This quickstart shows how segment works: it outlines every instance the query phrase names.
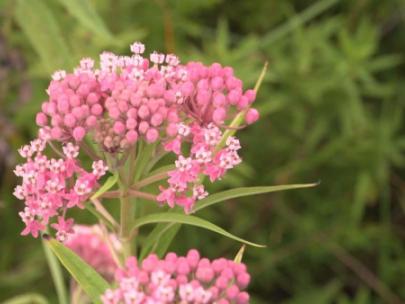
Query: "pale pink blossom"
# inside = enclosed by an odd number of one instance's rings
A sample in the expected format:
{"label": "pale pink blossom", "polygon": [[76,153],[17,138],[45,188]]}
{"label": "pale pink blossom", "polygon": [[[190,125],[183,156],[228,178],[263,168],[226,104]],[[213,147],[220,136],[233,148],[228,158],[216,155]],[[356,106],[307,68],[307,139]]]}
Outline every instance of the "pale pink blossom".
{"label": "pale pink blossom", "polygon": [[[223,134],[219,128],[211,123],[207,127],[203,127],[193,122],[190,126],[179,124],[177,126],[179,134],[172,140],[166,143],[165,149],[179,155],[175,163],[175,169],[168,172],[168,188],[161,187],[161,195],[158,195],[157,200],[162,203],[166,202],[171,207],[178,205],[183,207],[187,213],[191,212],[195,202],[206,197],[208,193],[204,188],[200,181],[200,177],[205,175],[213,182],[223,177],[227,171],[241,163],[241,159],[238,154],[238,150],[241,148],[239,140],[235,137],[228,137],[223,148],[218,148],[218,145],[222,138]],[[191,142],[189,156],[187,157],[181,154],[182,141],[187,141]],[[187,138],[183,135],[187,133]],[[188,195],[191,191],[192,195]]]}
{"label": "pale pink blossom", "polygon": [[[109,52],[104,52],[100,55],[99,66],[91,58],[83,58],[73,73],[57,70],[47,90],[48,98],[41,106],[41,110],[36,117],[36,122],[40,127],[39,140],[18,150],[22,156],[30,160],[35,153],[43,152],[45,142],[51,140],[61,142],[66,160],[50,160],[50,170],[55,174],[65,174],[64,178],[73,179],[78,165],[75,160],[83,141],[88,139],[96,143],[102,152],[113,153],[120,153],[132,147],[139,141],[162,145],[165,151],[176,153],[175,169],[168,172],[167,186],[160,187],[161,191],[157,198],[160,203],[167,203],[170,207],[181,206],[188,212],[192,211],[194,203],[207,195],[201,182],[206,175],[212,183],[217,181],[242,161],[238,153],[242,145],[236,137],[229,137],[224,144],[225,130],[236,115],[242,113],[248,125],[258,119],[259,113],[252,105],[256,97],[255,90],[244,90],[242,81],[235,76],[232,68],[215,63],[208,66],[198,62],[181,63],[178,57],[172,54],[167,55],[154,51],[149,56],[144,56],[145,46],[139,42],[134,42],[130,47],[132,54],[126,57]],[[47,191],[54,193],[68,192],[63,195],[70,200],[68,206],[81,206],[82,197],[89,196],[96,184],[96,180],[106,173],[108,168],[101,160],[93,164],[91,175],[79,174],[67,189],[63,178],[48,178],[43,184]],[[25,174],[24,180],[29,184],[38,178],[33,172]],[[45,166],[45,160],[35,159],[36,167]],[[16,195],[21,198],[25,192],[18,188]]]}
{"label": "pale pink blossom", "polygon": [[104,304],[121,303],[168,303],[193,303],[197,304],[228,303],[235,303],[242,304],[249,303],[249,294],[244,290],[250,281],[250,277],[244,264],[222,258],[211,261],[206,258],[201,258],[197,250],[190,250],[185,257],[178,256],[174,253],[168,253],[163,259],[159,259],[156,255],[152,254],[147,257],[139,265],[134,257],[130,257],[123,269],[117,269],[115,275],[116,287],[105,291],[101,298]]}
{"label": "pale pink blossom", "polygon": [[[118,267],[111,253],[111,248],[117,252],[121,252],[122,248],[117,236],[114,234],[104,234],[101,227],[97,225],[90,226],[78,225],[74,225],[71,232],[67,236],[64,244],[77,254],[87,263],[104,276],[107,280],[112,281],[114,276],[114,273]],[[112,248],[108,247],[112,245]]]}
{"label": "pale pink blossom", "polygon": [[[36,139],[29,144],[20,149],[22,156],[26,158],[26,162],[16,166],[14,171],[17,176],[22,178],[22,184],[15,187],[14,194],[17,198],[24,201],[25,205],[24,211],[19,213],[26,227],[22,232],[23,236],[29,234],[38,238],[39,232],[44,231],[49,223],[57,231],[56,236],[60,241],[64,241],[71,230],[74,221],[65,217],[66,210],[75,206],[83,207],[83,202],[87,199],[89,194],[97,187],[97,180],[106,173],[106,169],[102,162],[98,161],[93,166],[93,171],[96,167],[95,173],[89,173],[80,167],[76,158],[78,155],[78,147],[71,143],[67,143],[63,148],[64,154],[66,158],[55,159],[55,158],[50,159],[42,153],[45,149],[46,142],[40,139]],[[52,224],[51,220],[57,216],[57,223]]]}

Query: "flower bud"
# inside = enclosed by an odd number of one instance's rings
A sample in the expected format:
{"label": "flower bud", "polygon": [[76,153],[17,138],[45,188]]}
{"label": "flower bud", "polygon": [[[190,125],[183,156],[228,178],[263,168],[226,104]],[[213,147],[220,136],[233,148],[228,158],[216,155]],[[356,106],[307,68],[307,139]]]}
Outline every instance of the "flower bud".
{"label": "flower bud", "polygon": [[247,124],[252,124],[258,120],[260,115],[259,116],[259,112],[256,109],[252,108],[248,110],[245,117],[245,120]]}

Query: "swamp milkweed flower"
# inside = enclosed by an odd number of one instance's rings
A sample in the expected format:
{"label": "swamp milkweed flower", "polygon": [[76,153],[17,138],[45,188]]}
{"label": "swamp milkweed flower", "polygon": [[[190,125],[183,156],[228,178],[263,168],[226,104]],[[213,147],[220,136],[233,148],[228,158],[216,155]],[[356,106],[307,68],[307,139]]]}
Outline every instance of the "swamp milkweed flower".
{"label": "swamp milkweed flower", "polygon": [[[26,226],[23,233],[38,236],[39,231],[43,231],[51,218],[58,216],[58,223],[51,224],[57,231],[58,240],[64,241],[74,222],[65,219],[67,209],[77,206],[83,209],[83,203],[98,186],[96,181],[109,170],[105,164],[109,158],[118,159],[118,154],[128,155],[134,152],[133,147],[140,141],[155,145],[162,150],[176,154],[175,169],[167,171],[167,185],[160,185],[160,191],[155,200],[170,207],[182,206],[187,214],[192,211],[195,202],[207,196],[203,181],[205,175],[212,182],[217,181],[242,161],[238,153],[241,147],[239,140],[235,137],[224,138],[230,122],[242,112],[246,124],[251,124],[259,118],[259,112],[251,107],[256,95],[254,90],[243,90],[243,82],[235,76],[232,67],[224,67],[217,63],[207,66],[199,62],[180,63],[178,57],[172,54],[166,55],[154,52],[147,58],[143,56],[145,45],[135,41],[130,47],[132,55],[122,56],[107,52],[101,53],[99,68],[91,58],[84,58],[72,73],[61,70],[55,72],[47,90],[48,98],[42,105],[41,110],[36,116],[36,122],[40,128],[37,140],[21,149],[21,155],[28,160],[25,164],[16,168],[16,174],[23,178],[23,184],[16,187],[15,196],[25,201],[26,208],[20,214]],[[47,143],[54,148],[53,142],[63,146],[65,150],[59,159],[49,159],[42,153]],[[93,172],[88,172],[81,168],[77,159],[79,148],[93,158]],[[93,153],[86,143],[86,139],[96,145],[97,152]]]}
{"label": "swamp milkweed flower", "polygon": [[[190,250],[185,257],[169,252],[162,260],[152,253],[140,263],[131,254],[131,214],[128,210],[129,196],[142,197],[170,207],[181,206],[187,214],[192,212],[195,203],[209,195],[204,185],[205,177],[211,182],[219,181],[228,171],[242,162],[239,152],[242,143],[233,134],[239,123],[252,124],[259,118],[259,112],[251,107],[256,97],[255,90],[244,90],[242,81],[235,76],[232,67],[224,67],[217,63],[207,66],[200,62],[181,63],[178,57],[172,54],[151,53],[149,58],[144,57],[145,45],[136,41],[130,47],[132,55],[122,56],[107,52],[101,53],[99,67],[91,58],[84,58],[72,73],[61,70],[55,72],[47,90],[48,98],[42,103],[41,110],[36,116],[36,122],[39,127],[38,138],[18,151],[26,161],[15,168],[15,173],[23,182],[15,188],[14,195],[25,203],[25,209],[19,213],[25,225],[22,234],[36,237],[50,226],[56,231],[56,237],[94,268],[110,282],[115,281],[114,288],[106,290],[101,298],[104,304],[139,304],[189,303],[244,304],[249,302],[249,296],[245,289],[251,279],[244,264],[222,258],[211,261],[201,257],[197,250]],[[130,172],[136,162],[135,153],[143,154],[145,145],[154,149],[153,153],[164,155],[169,152],[176,158],[171,169],[155,176],[151,175],[141,180],[131,177],[146,174],[142,167],[139,172]],[[104,226],[87,226],[75,225],[73,219],[67,216],[68,210],[75,207],[84,208],[87,200],[92,201],[96,207],[95,213],[116,233],[120,232],[120,242],[115,234],[103,230]],[[95,197],[108,198],[121,197],[121,221],[120,226]],[[98,190],[100,180],[109,170],[114,176],[120,191]],[[166,179],[163,185],[159,184],[158,195],[139,191],[142,187]],[[86,162],[81,163],[78,156],[82,152],[91,158],[91,168]],[[119,267],[119,260],[126,261],[125,267]]]}
{"label": "swamp milkweed flower", "polygon": [[178,256],[174,253],[168,253],[163,259],[159,259],[155,254],[151,254],[139,264],[133,256],[128,259],[124,268],[117,269],[115,277],[118,284],[116,288],[107,290],[102,297],[103,304],[117,304],[121,303],[142,304],[196,303],[201,304],[215,303],[222,304],[244,304],[249,302],[249,296],[245,289],[250,281],[250,277],[244,264],[221,258],[210,261],[206,258],[202,258],[197,250],[193,249],[184,256]]}
{"label": "swamp milkweed flower", "polygon": [[73,219],[66,219],[66,214],[67,210],[76,206],[80,208],[84,208],[84,202],[95,187],[97,187],[97,180],[106,173],[107,168],[102,161],[93,162],[92,168],[92,172],[88,172],[80,167],[77,157],[79,153],[79,147],[70,142],[63,146],[63,158],[49,158],[43,154],[46,146],[46,141],[42,139],[37,139],[32,141],[29,145],[23,146],[19,151],[21,156],[26,159],[26,162],[16,167],[14,171],[16,175],[22,178],[22,184],[15,188],[14,195],[18,198],[25,201],[25,208],[19,214],[26,226],[21,235],[30,234],[35,237],[38,237],[40,231],[45,231],[48,224],[52,218],[57,217],[57,222],[50,225],[57,231],[56,236],[59,241],[65,241],[68,234],[72,232]]}
{"label": "swamp milkweed flower", "polygon": [[72,228],[73,232],[69,234],[64,244],[73,251],[105,278],[109,281],[113,280],[115,272],[118,266],[111,252],[112,249],[116,252],[120,252],[122,247],[116,235],[112,233],[103,233],[102,228],[98,225],[89,226],[83,225],[74,225]]}

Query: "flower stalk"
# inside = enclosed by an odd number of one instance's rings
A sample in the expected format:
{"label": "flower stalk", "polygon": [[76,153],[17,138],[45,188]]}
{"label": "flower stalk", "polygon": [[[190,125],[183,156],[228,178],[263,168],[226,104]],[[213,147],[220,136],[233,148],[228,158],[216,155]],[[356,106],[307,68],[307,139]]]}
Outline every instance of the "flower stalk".
{"label": "flower stalk", "polygon": [[120,230],[119,234],[120,238],[123,248],[123,254],[124,258],[130,257],[132,253],[131,238],[131,229],[134,218],[135,208],[134,204],[130,200],[129,193],[127,187],[121,185],[120,209]]}
{"label": "flower stalk", "polygon": [[131,197],[138,198],[142,198],[151,201],[157,201],[156,197],[157,196],[149,193],[138,191],[133,189],[129,189],[128,192],[131,196]]}
{"label": "flower stalk", "polygon": [[164,171],[148,177],[140,181],[134,185],[134,188],[139,189],[143,188],[144,187],[167,178],[168,171]]}

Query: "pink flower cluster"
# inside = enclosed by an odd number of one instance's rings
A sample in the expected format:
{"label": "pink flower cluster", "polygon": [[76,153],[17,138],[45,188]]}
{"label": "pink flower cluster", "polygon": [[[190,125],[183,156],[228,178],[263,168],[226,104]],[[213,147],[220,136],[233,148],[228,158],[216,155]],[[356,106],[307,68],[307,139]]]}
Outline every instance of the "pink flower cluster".
{"label": "pink flower cluster", "polygon": [[[89,139],[98,143],[102,150],[113,153],[129,148],[139,140],[144,140],[148,143],[161,142],[166,150],[177,154],[176,169],[169,172],[168,187],[162,187],[157,200],[170,206],[180,205],[189,213],[197,200],[204,198],[207,194],[201,181],[202,176],[207,175],[212,182],[221,178],[225,172],[241,162],[237,152],[240,147],[239,141],[235,137],[228,138],[225,147],[218,146],[229,121],[243,111],[246,124],[251,124],[259,118],[259,112],[251,106],[256,96],[254,89],[243,91],[242,81],[235,76],[231,67],[223,67],[217,63],[207,66],[195,61],[181,65],[177,56],[170,54],[166,55],[153,52],[148,59],[142,56],[146,46],[136,41],[130,47],[132,54],[128,56],[120,56],[106,51],[100,55],[100,67],[96,68],[93,60],[88,58],[82,59],[79,66],[71,74],[61,70],[54,73],[53,78],[47,91],[49,98],[42,106],[42,111],[37,114],[36,121],[40,128],[40,138],[68,142],[81,142],[87,134]],[[191,147],[188,153],[182,153],[185,147],[184,142],[191,142]]]}
{"label": "pink flower cluster", "polygon": [[225,121],[240,111],[246,110],[246,123],[252,123],[259,118],[257,110],[249,108],[255,98],[254,90],[243,92],[242,81],[234,76],[232,68],[215,63],[208,67],[198,62],[191,62],[185,65],[181,65],[178,58],[171,54],[166,55],[154,52],[148,60],[141,55],[145,49],[143,44],[136,42],[131,45],[132,56],[119,56],[106,51],[100,55],[100,69],[95,68],[93,60],[88,58],[82,59],[79,66],[71,73],[56,71],[48,89],[49,100],[43,103],[42,110],[36,117],[37,124],[50,133],[52,139],[61,141],[82,140],[90,131],[95,140],[102,145],[105,150],[113,152],[119,149],[127,148],[136,142],[140,137],[151,143],[169,136],[175,132],[177,123],[191,119],[203,127],[213,123],[218,126],[224,126]]}
{"label": "pink flower cluster", "polygon": [[[177,125],[177,136],[164,146],[168,150],[178,154],[178,158],[175,163],[176,169],[168,172],[169,177],[168,182],[170,187],[166,188],[161,187],[161,192],[157,199],[161,202],[166,202],[171,208],[176,204],[183,207],[186,212],[190,212],[193,206],[196,201],[205,198],[208,194],[201,182],[201,176],[207,175],[212,183],[221,178],[227,171],[242,162],[237,152],[241,147],[238,139],[234,137],[227,138],[224,148],[220,149],[218,147],[222,137],[222,132],[216,125],[210,123],[205,128],[193,122],[190,127],[181,123]],[[191,146],[188,158],[181,154],[182,142],[190,140]]]}
{"label": "pink flower cluster", "polygon": [[[77,225],[73,225],[73,233],[68,235],[65,245],[73,251],[105,278],[109,281],[113,281],[115,272],[117,268],[117,265],[112,256],[109,246],[110,244],[116,252],[121,252],[121,244],[115,234],[104,235],[100,226],[96,225],[91,226]],[[108,237],[108,240],[104,239]]]}
{"label": "pink flower cluster", "polygon": [[[226,128],[226,121],[233,118],[238,112],[245,111],[245,120],[247,124],[254,123],[259,117],[258,111],[250,107],[256,96],[254,89],[243,92],[242,81],[234,76],[232,68],[215,63],[208,67],[198,62],[191,62],[186,65],[187,71],[187,80],[182,86],[182,94],[186,97],[182,105],[181,112],[182,122],[175,124],[170,124],[167,129],[167,134],[172,138],[163,145],[167,151],[171,151],[177,154],[178,158],[175,163],[176,169],[168,172],[169,177],[168,181],[169,187],[160,187],[161,192],[157,198],[159,202],[166,203],[171,207],[178,205],[183,207],[186,212],[190,212],[195,202],[209,195],[200,180],[203,175],[209,176],[211,182],[220,179],[228,170],[242,162],[237,152],[240,148],[239,140],[234,137],[227,138],[225,148],[218,147],[223,135],[222,129]],[[192,142],[188,155],[182,154],[183,142]]]}
{"label": "pink flower cluster", "polygon": [[61,71],[56,72],[48,90],[49,100],[42,105],[42,112],[38,113],[36,121],[41,127],[49,129],[52,139],[64,141],[73,139],[80,142],[88,132],[93,132],[93,137],[105,150],[113,152],[119,149],[124,149],[133,144],[141,137],[151,144],[158,140],[168,124],[179,122],[179,106],[183,101],[184,97],[181,92],[182,85],[186,78],[187,72],[185,68],[179,65],[179,61],[176,56],[152,53],[149,60],[141,56],[144,51],[144,45],[135,42],[131,47],[133,56],[119,56],[109,52],[105,52],[100,55],[100,69],[95,69],[93,60],[87,58],[82,60],[79,67],[71,74]]}
{"label": "pink flower cluster", "polygon": [[[234,76],[232,67],[222,67],[219,63],[215,63],[208,67],[199,62],[191,62],[186,65],[187,68],[188,80],[184,85],[185,89],[185,93],[188,97],[185,101],[184,107],[187,114],[198,122],[202,126],[213,123],[219,126],[223,126],[226,120],[232,118],[238,112],[249,108],[255,99],[256,95],[255,90],[249,90],[243,92],[242,81]],[[248,109],[246,116],[246,122],[249,124],[255,122],[258,118],[258,112],[254,109]]]}
{"label": "pink flower cluster", "polygon": [[243,290],[249,285],[250,277],[244,264],[222,258],[211,261],[206,258],[201,258],[198,250],[190,250],[185,257],[179,257],[174,253],[168,253],[165,258],[161,260],[154,254],[149,255],[139,266],[134,257],[128,259],[125,269],[117,269],[116,278],[119,286],[115,289],[108,289],[102,297],[103,304],[163,304],[167,303],[200,304],[216,303],[221,304],[244,304],[249,302],[249,294]]}
{"label": "pink flower cluster", "polygon": [[[67,74],[63,71],[58,71],[54,73],[53,78],[47,91],[50,99],[42,104],[42,112],[37,113],[36,120],[37,124],[42,127],[46,127],[49,125],[50,134],[52,139],[62,141],[70,141],[74,138],[77,141],[81,141],[85,135],[88,129],[95,125],[97,120],[103,115],[103,108],[100,103],[101,99],[101,92],[95,77],[92,73],[82,70],[76,74]],[[84,64],[82,59],[82,65]]]}
{"label": "pink flower cluster", "polygon": [[16,167],[14,171],[16,175],[22,178],[22,184],[15,187],[14,195],[19,199],[25,201],[25,210],[19,213],[26,226],[21,235],[30,234],[36,238],[40,231],[44,231],[47,225],[53,217],[58,217],[58,222],[51,225],[57,231],[56,236],[61,241],[65,240],[68,233],[72,231],[73,219],[65,219],[67,209],[77,206],[83,208],[82,204],[97,185],[97,180],[106,173],[107,168],[102,161],[93,162],[93,168],[92,172],[88,172],[81,168],[76,158],[79,153],[79,147],[71,143],[67,143],[63,148],[64,158],[57,159],[53,158],[49,159],[43,152],[46,146],[46,141],[39,139],[35,139],[28,145],[22,147],[19,151],[20,155],[27,160],[25,163]]}

